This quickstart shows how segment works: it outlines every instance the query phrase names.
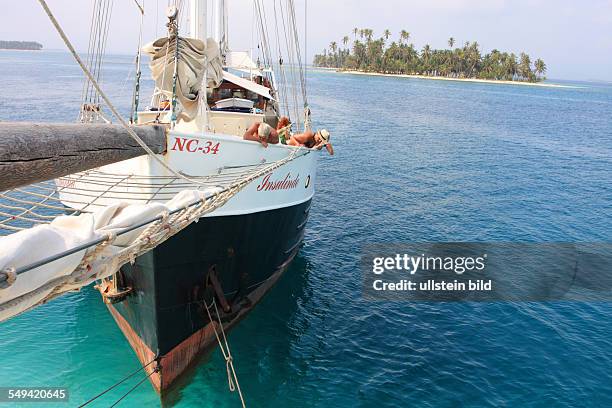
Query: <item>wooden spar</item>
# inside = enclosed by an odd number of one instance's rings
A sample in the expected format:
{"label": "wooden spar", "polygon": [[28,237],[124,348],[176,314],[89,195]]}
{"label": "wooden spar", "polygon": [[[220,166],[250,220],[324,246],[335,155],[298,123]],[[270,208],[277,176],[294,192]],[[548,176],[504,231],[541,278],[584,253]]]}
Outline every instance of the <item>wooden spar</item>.
{"label": "wooden spar", "polygon": [[[0,122],[0,191],[6,190],[39,182],[54,179],[59,177],[140,156],[146,153],[121,125],[103,124],[65,124],[10,122]],[[154,152],[160,154],[166,152],[166,132],[163,126],[133,126],[134,131]]]}

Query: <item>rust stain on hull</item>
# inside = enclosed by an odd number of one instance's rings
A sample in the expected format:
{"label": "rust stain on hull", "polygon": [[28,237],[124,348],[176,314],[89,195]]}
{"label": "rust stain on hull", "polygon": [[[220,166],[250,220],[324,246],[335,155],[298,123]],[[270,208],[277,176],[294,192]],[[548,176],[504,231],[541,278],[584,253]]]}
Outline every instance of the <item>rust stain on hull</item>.
{"label": "rust stain on hull", "polygon": [[[213,325],[209,323],[176,346],[168,353],[159,357],[159,362],[152,364],[145,368],[147,374],[151,374],[159,365],[159,371],[152,374],[149,379],[155,390],[162,396],[203,352],[215,347],[217,343]],[[130,344],[143,366],[156,358],[155,353],[149,348],[112,304],[107,304],[108,309]],[[223,325],[226,333],[241,320],[255,306],[282,275],[298,251],[294,251],[291,257],[279,267],[277,271],[264,283],[248,295],[251,305],[242,309],[231,321]],[[219,324],[215,322],[217,329],[220,335]]]}

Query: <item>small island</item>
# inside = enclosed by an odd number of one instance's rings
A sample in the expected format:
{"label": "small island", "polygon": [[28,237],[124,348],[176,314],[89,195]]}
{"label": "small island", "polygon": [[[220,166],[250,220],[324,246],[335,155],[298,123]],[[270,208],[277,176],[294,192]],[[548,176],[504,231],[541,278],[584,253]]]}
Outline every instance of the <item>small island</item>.
{"label": "small island", "polygon": [[543,60],[538,58],[533,62],[528,54],[521,52],[518,56],[514,53],[502,52],[496,49],[483,55],[477,42],[467,42],[461,47],[455,47],[457,41],[451,36],[448,41],[449,49],[432,49],[430,45],[425,45],[419,52],[413,44],[409,43],[410,33],[404,29],[400,31],[398,40],[389,42],[392,34],[387,28],[380,38],[374,39],[374,30],[354,28],[352,32],[353,40],[349,47],[350,37],[347,35],[342,38],[343,47],[339,47],[336,41],[331,42],[329,48],[314,57],[314,66],[358,73],[412,76],[435,79],[455,79],[460,80],[534,83],[544,80],[547,67]]}
{"label": "small island", "polygon": [[37,42],[31,41],[8,41],[0,40],[0,49],[17,50],[41,50],[43,47],[43,45]]}

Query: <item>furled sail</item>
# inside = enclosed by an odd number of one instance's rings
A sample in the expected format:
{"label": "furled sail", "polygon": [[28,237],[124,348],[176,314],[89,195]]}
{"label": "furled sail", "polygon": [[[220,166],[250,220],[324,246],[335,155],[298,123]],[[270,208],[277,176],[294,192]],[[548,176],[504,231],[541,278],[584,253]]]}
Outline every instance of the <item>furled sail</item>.
{"label": "furled sail", "polygon": [[262,72],[257,65],[251,58],[247,52],[241,51],[229,51],[226,55],[226,66],[237,70],[243,72],[258,76],[263,76]]}
{"label": "furled sail", "polygon": [[[219,86],[222,80],[222,63],[218,46],[214,39],[208,38],[206,44],[199,39],[179,37],[178,46],[178,62],[176,86],[176,96],[183,108],[184,118],[188,121],[193,119],[197,113],[199,93],[206,69],[207,88],[215,88]],[[173,38],[163,37],[143,47],[143,51],[151,56],[150,68],[157,87],[170,99],[172,98],[176,50],[177,41]]]}

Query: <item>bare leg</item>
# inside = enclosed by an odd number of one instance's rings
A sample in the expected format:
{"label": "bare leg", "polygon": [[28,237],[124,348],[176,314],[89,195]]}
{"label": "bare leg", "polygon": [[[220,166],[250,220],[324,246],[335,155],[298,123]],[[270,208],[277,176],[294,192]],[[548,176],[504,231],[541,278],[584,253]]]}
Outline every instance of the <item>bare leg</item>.
{"label": "bare leg", "polygon": [[259,128],[259,124],[260,123],[256,122],[250,126],[244,134],[243,139],[246,140],[261,142],[257,134],[258,128]]}

